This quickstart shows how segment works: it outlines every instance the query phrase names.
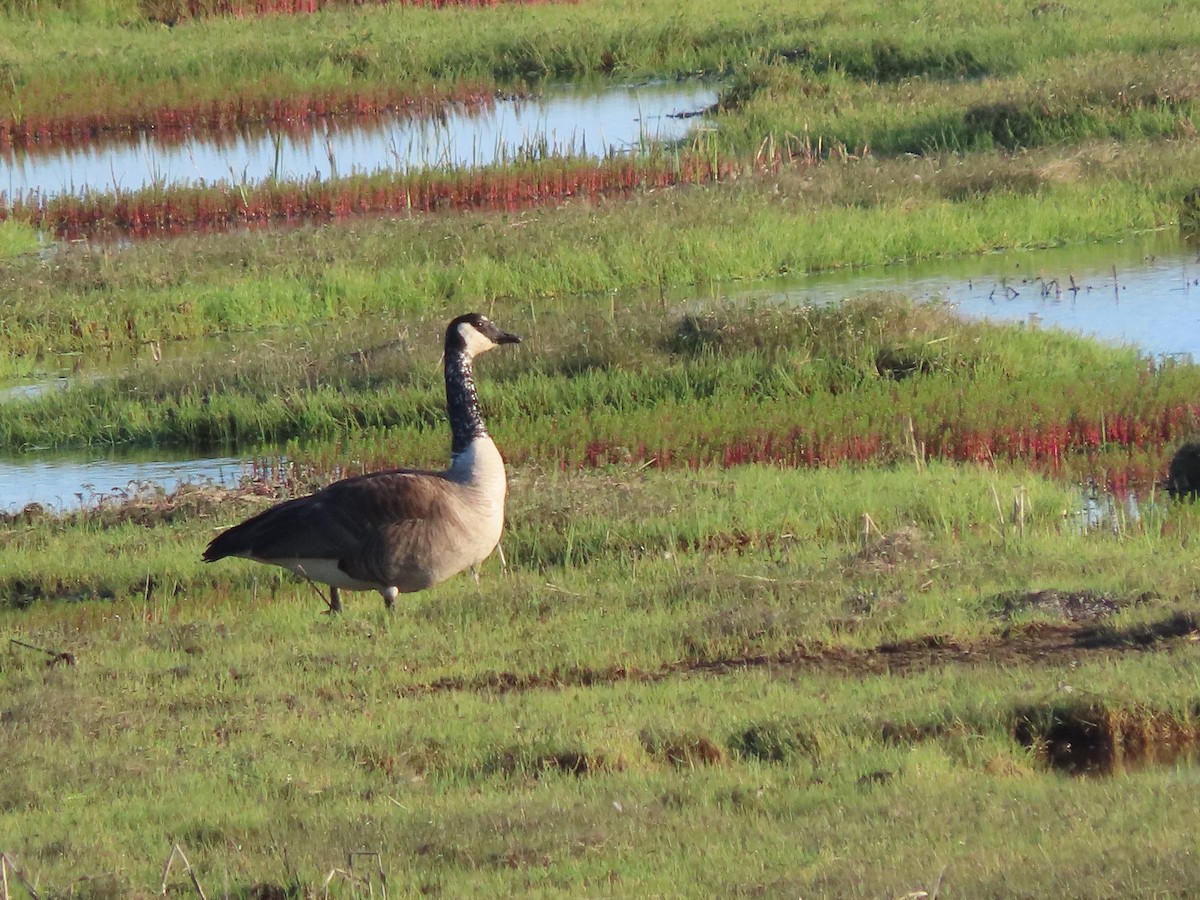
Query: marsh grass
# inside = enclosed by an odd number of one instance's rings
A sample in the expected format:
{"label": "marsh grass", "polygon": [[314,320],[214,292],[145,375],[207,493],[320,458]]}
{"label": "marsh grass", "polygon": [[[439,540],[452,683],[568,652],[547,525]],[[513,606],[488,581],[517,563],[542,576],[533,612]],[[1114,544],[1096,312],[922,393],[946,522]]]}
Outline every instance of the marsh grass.
{"label": "marsh grass", "polygon": [[[206,518],[165,525],[194,553],[175,562],[183,593],[35,605],[3,616],[7,635],[75,654],[76,667],[48,666],[39,654],[9,645],[4,655],[6,773],[0,828],[7,853],[63,891],[83,877],[109,880],[118,894],[150,889],[174,840],[184,847],[202,882],[249,895],[254,883],[294,884],[311,893],[351,849],[379,850],[391,889],[568,893],[591,890],[740,890],[760,884],[855,894],[929,883],[947,865],[947,880],[973,892],[1013,886],[1010,864],[1047,854],[1067,860],[1050,876],[1100,888],[1124,871],[1170,890],[1187,886],[1186,845],[1171,837],[1184,810],[1172,769],[1149,769],[1118,782],[1055,776],[1029,737],[1069,706],[1073,691],[1115,710],[1141,710],[1154,721],[1186,727],[1199,690],[1193,646],[1040,666],[951,665],[891,675],[745,664],[641,680],[637,673],[792,645],[864,647],[931,632],[965,641],[1006,627],[987,598],[993,589],[1043,582],[1157,584],[1161,595],[1125,616],[1156,621],[1190,593],[1191,566],[1173,549],[1181,539],[1154,530],[1118,546],[1106,535],[1063,535],[1056,522],[1061,490],[1025,475],[1000,477],[1000,490],[1024,484],[1042,511],[1022,535],[992,522],[990,491],[999,476],[972,468],[931,467],[926,473],[702,473],[701,477],[619,471],[531,485],[525,472],[515,481],[509,576],[488,570],[483,592],[462,578],[412,600],[400,616],[386,616],[376,598],[356,597],[341,620],[323,618],[303,585],[268,591],[250,565],[222,569],[219,586],[192,579]],[[522,550],[531,535],[563,527],[530,497],[571,498],[570,521],[595,530],[632,518],[644,523],[648,544],[641,552],[617,540],[606,558],[539,565]],[[784,548],[663,555],[655,550],[655,529],[684,533],[698,521],[796,534]],[[898,521],[919,532],[919,552],[848,578],[873,547],[854,532],[864,508],[887,534]],[[85,515],[68,524],[36,568],[55,568],[65,555],[103,556],[104,531],[88,529]],[[860,610],[858,632],[826,630],[860,577],[882,598],[901,591],[911,599]],[[1134,823],[1156,840],[1153,866],[1123,834]],[[144,562],[163,558],[164,526],[157,527],[156,546],[130,550]],[[819,850],[831,829],[839,833],[837,855]],[[756,848],[754,861],[728,849],[728,840]],[[1113,792],[1131,795],[1114,819]],[[128,529],[118,526],[114,543],[130,546]]]}
{"label": "marsh grass", "polygon": [[[382,9],[258,21],[147,25],[130,4],[13,5],[1,26],[11,116],[40,116],[52,107],[159,104],[164,93],[223,96],[231,83],[281,96],[336,85],[732,71],[719,138],[758,158],[793,156],[776,174],[513,214],[466,214],[18,255],[1,262],[0,374],[25,375],[68,352],[88,379],[110,353],[128,370],[56,395],[0,404],[5,444],[234,444],[260,457],[265,476],[232,491],[192,488],[61,514],[31,508],[0,520],[0,639],[0,729],[0,849],[48,895],[127,896],[159,892],[164,860],[178,842],[210,896],[318,895],[352,851],[378,852],[328,884],[336,896],[391,894],[977,896],[1195,894],[1193,763],[1200,689],[1193,540],[1200,505],[1165,502],[1150,489],[1179,436],[1195,433],[1196,372],[1052,332],[962,323],[941,307],[870,297],[833,309],[668,308],[671,288],[895,260],[1114,238],[1194,218],[1193,8],[1012,3],[752,5],[595,3],[459,13]],[[250,561],[199,562],[210,536],[267,504],[383,463],[443,464],[447,445],[437,352],[445,319],[466,307],[482,309],[527,338],[520,351],[480,362],[480,394],[511,469],[506,573],[489,560],[478,588],[465,576],[408,599],[394,616],[365,593],[330,618],[308,584]],[[1086,528],[1077,483],[1137,469],[1142,512]],[[173,340],[213,337],[212,357],[173,356]],[[166,890],[195,890],[177,866]]]}
{"label": "marsh grass", "polygon": [[[372,9],[321,15],[325,45],[313,46],[309,26],[280,16],[245,29],[241,23],[208,22],[172,30],[121,27],[96,38],[97,54],[75,51],[77,25],[10,17],[13,45],[28,49],[8,64],[14,118],[64,112],[64,97],[90,111],[110,102],[158,116],[158,94],[194,90],[191,109],[220,103],[228,83],[254,84],[263,109],[356,84],[369,97],[402,85],[436,93],[451,85],[590,75],[665,76],[721,72],[732,75],[715,132],[697,134],[702,148],[750,169],[755,165],[919,154],[947,163],[964,156],[1055,147],[1057,179],[1034,173],[994,184],[1018,195],[1021,209],[993,208],[985,216],[1037,225],[1029,238],[990,228],[980,232],[969,216],[938,228],[947,211],[918,211],[913,231],[950,253],[1117,234],[1177,220],[1182,199],[1194,184],[1171,185],[1170,213],[1142,173],[1117,186],[1091,184],[1078,222],[1046,218],[1085,201],[1065,190],[1061,176],[1092,143],[1192,142],[1194,65],[1186,37],[1200,27],[1189,11],[1175,8],[1160,18],[1139,13],[1124,30],[1109,29],[1111,10],[1096,8],[1066,16],[1034,16],[1014,5],[1002,14],[939,10],[914,18],[859,5],[807,15],[766,2],[736,10],[699,3],[684,20],[653,4],[633,12],[611,3],[588,4],[586,11],[547,6],[507,8],[450,15],[425,10]],[[146,209],[110,214],[144,223],[170,219],[169,209],[197,203],[218,220],[235,219],[242,195],[227,186],[205,198],[145,195],[134,199]],[[863,247],[778,264],[754,273],[870,262],[855,254],[888,245],[860,223],[848,222],[844,234],[863,234]],[[688,266],[673,248],[664,255],[673,265],[636,284],[672,284]],[[362,205],[369,190],[338,183],[349,199],[319,206],[321,214]],[[892,246],[873,262],[940,251]],[[989,205],[986,196],[947,194],[970,206]],[[1112,209],[1098,215],[1095,198],[1112,195]],[[771,243],[764,234],[747,233],[746,247]],[[53,49],[59,28],[67,49],[43,56],[41,48]],[[288,208],[313,201],[289,195],[276,201]],[[176,73],[160,84],[142,82],[152,72]],[[37,41],[25,39],[24,28],[39,28]],[[726,273],[714,267],[701,277],[729,277]],[[468,27],[476,18],[487,18],[489,28]],[[1171,180],[1189,179],[1188,169],[1180,167]]]}
{"label": "marsh grass", "polygon": [[[496,310],[496,318],[527,338],[521,350],[480,364],[480,397],[510,462],[571,469],[619,464],[662,468],[754,465],[805,467],[875,462],[921,464],[928,459],[993,462],[1017,459],[1076,482],[1090,480],[1119,491],[1154,488],[1176,443],[1196,428],[1196,369],[1179,363],[1150,367],[1131,350],[1116,350],[1061,333],[960,320],[949,308],[880,294],[826,307],[718,306],[705,313],[674,313],[644,302],[587,314],[568,304],[545,306],[536,317],[523,310]],[[275,447],[314,475],[351,474],[396,464],[440,467],[445,457],[444,392],[436,354],[441,323],[429,322],[389,336],[383,327],[301,330],[207,356],[141,364],[123,374],[0,405],[0,440],[9,447],[169,447],[248,454]]]}
{"label": "marsh grass", "polygon": [[[143,20],[131,7],[120,20],[110,11],[82,23],[86,15],[57,15],[51,5],[31,18],[15,15],[0,23],[15,50],[8,67],[14,118],[180,104],[195,106],[226,95],[229,83],[245,84],[253,97],[285,97],[354,85],[368,91],[383,86],[419,87],[435,81],[492,81],[499,84],[596,75],[675,77],[698,72],[720,72],[754,49],[764,27],[797,34],[809,18],[762,1],[734,10],[716,3],[698,4],[687,17],[662,2],[632,8],[625,4],[516,5],[455,13],[399,6],[332,10],[310,17],[277,16],[255,21],[207,20],[171,29]],[[88,52],[78,46],[81,30],[87,35]],[[314,41],[313,22],[321,36]]]}
{"label": "marsh grass", "polygon": [[5,220],[0,223],[0,258],[7,258],[33,252],[39,247],[38,236],[34,230],[24,223],[9,220]]}
{"label": "marsh grass", "polygon": [[385,315],[421,320],[445,310],[519,303],[535,315],[546,303],[583,294],[607,303],[610,292],[638,288],[658,296],[674,288],[914,259],[1110,239],[1179,222],[1197,163],[1194,143],[1096,145],[1073,151],[1068,160],[1049,150],[1013,158],[992,154],[926,159],[878,160],[785,169],[772,178],[747,177],[726,185],[692,186],[614,202],[574,203],[559,209],[362,221],[345,227],[191,237],[125,247],[60,247],[42,257],[27,255],[4,261],[0,274],[9,298],[0,339],[0,371],[30,371],[40,354],[124,352],[177,339]]}
{"label": "marsh grass", "polygon": [[[1036,478],[931,464],[927,469],[779,471],[754,467],[724,471],[631,474],[626,470],[570,475],[514,470],[510,523],[503,547],[514,574],[507,580],[489,563],[486,608],[469,583],[415,598],[410,613],[418,627],[480,625],[510,620],[544,625],[555,640],[519,651],[494,634],[494,645],[470,648],[476,676],[516,651],[534,672],[580,665],[597,670],[625,662],[650,671],[680,653],[697,660],[779,651],[803,642],[872,646],[888,639],[917,637],[943,625],[949,632],[971,637],[1037,618],[1039,605],[1014,614],[1013,595],[1032,585],[1068,588],[1086,571],[1091,589],[1115,598],[1110,610],[1151,616],[1156,606],[1133,601],[1145,566],[1156,569],[1155,595],[1163,602],[1187,598],[1188,563],[1182,559],[1151,566],[1157,549],[1185,539],[1191,506],[1141,518],[1118,533],[1076,528],[1070,513],[1080,501],[1075,491]],[[55,517],[16,517],[6,525],[4,594],[12,606],[35,607],[58,600],[116,599],[153,609],[187,608],[212,593],[219,603],[261,603],[319,610],[313,591],[279,570],[237,561],[212,567],[199,563],[199,550],[213,533],[274,498],[249,495],[240,501],[214,489],[178,500]],[[413,656],[413,665],[449,677],[457,670],[440,664],[446,632]],[[363,594],[353,602],[359,614],[372,617],[379,599]],[[607,581],[628,583],[631,590],[619,596],[597,586]],[[1019,517],[1011,500],[1019,493],[1025,500]],[[511,637],[518,641],[530,638],[522,626]],[[1105,563],[1119,545],[1120,559]],[[107,560],[100,571],[91,559]]]}
{"label": "marsh grass", "polygon": [[[951,80],[1038,70],[1051,60],[1095,59],[1104,53],[1162,54],[1193,46],[1200,23],[1189,7],[1132,11],[1106,1],[1059,16],[1034,16],[1019,2],[995,6],[977,2],[910,15],[908,10],[865,3],[821,3],[802,11],[768,0],[731,7],[711,2],[690,3],[686,14],[662,0],[633,6],[615,1],[583,4],[504,4],[495,9],[451,11],[390,7],[327,11],[312,17],[277,16],[253,22],[209,20],[169,29],[145,20],[133,4],[82,2],[13,7],[1,25],[13,48],[8,67],[14,115],[39,115],[75,103],[80,109],[125,108],[159,97],[224,96],[228,84],[239,83],[278,97],[352,83],[367,86],[490,78],[497,81],[559,79],[595,74],[635,77],[672,77],[699,72],[728,72],[763,58],[788,60],[819,75],[832,71],[860,81],[888,84],[907,79]],[[1109,27],[1118,16],[1122,27]],[[320,23],[314,40],[312,22]]]}
{"label": "marsh grass", "polygon": [[1152,58],[1121,51],[1046,61],[1028,71],[971,79],[924,77],[870,82],[837,67],[817,72],[802,60],[759,63],[739,73],[721,99],[718,134],[725,147],[745,147],[755,140],[793,155],[864,151],[879,156],[1025,150],[1048,145],[1077,145],[1100,140],[1122,141],[1194,135],[1195,61],[1191,54],[1176,50]]}
{"label": "marsh grass", "polygon": [[[1186,550],[1200,506],[1152,506],[1118,530],[1079,527],[1077,490],[1016,466],[906,461],[786,470],[767,465],[661,469],[619,464],[578,471],[528,462],[512,465],[505,573],[489,560],[478,588],[465,576],[411,598],[392,616],[374,594],[353,595],[343,617],[325,617],[313,590],[277,569],[239,560],[206,566],[198,553],[218,528],[339,473],[332,465],[232,492],[198,488],[60,515],[30,509],[0,524],[0,631],[12,639],[0,653],[6,699],[0,725],[0,848],[51,890],[123,895],[156,889],[168,851],[178,842],[206,888],[249,897],[273,888],[315,893],[352,850],[377,851],[391,890],[555,894],[795,891],[866,895],[952,884],[969,893],[997,892],[1039,859],[1036,891],[1052,879],[1092,894],[1119,881],[1179,893],[1193,884],[1177,822],[1188,813],[1172,748],[1194,733],[1200,681],[1194,642],[1195,561]],[[569,308],[524,323],[550,337],[570,321],[584,366],[559,342],[480,362],[494,432],[515,442],[535,391],[586,379],[575,396],[637,415],[625,382],[590,380],[629,364],[653,372],[665,358],[695,369],[673,389],[716,397],[730,370],[756,384],[797,357],[846,397],[877,381],[896,386],[1002,362],[1015,378],[1031,357],[1049,378],[1074,358],[1120,369],[1136,357],[1053,335],[1054,352],[1017,352],[1017,330],[964,324],[940,308],[872,298],[833,309],[571,315]],[[319,384],[358,370],[347,344],[297,337],[304,352],[223,364],[226,389],[277,391],[276,377]],[[429,407],[429,455],[445,455],[434,357],[421,361],[427,323],[397,337],[372,365],[429,384],[407,402]],[[1087,733],[1102,753],[1119,736],[1114,779],[1076,778],[1057,722],[1092,722],[1103,709],[1112,728]],[[156,368],[138,377],[156,403],[209,364],[191,363],[185,379]],[[368,460],[389,441],[355,433],[327,461]],[[897,381],[878,370],[880,348],[902,349],[918,373]],[[375,862],[359,860],[356,883],[336,882],[338,896],[360,896]],[[1127,835],[1132,827],[1154,839],[1152,858]],[[178,869],[168,887],[192,889]]]}

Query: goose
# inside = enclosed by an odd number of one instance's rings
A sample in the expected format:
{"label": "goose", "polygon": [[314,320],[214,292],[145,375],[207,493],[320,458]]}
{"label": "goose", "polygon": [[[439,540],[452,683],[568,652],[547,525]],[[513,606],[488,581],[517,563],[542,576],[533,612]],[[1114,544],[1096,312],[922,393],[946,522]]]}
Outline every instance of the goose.
{"label": "goose", "polygon": [[451,431],[451,462],[445,471],[391,469],[339,480],[310,495],[282,502],[221,533],[211,541],[201,557],[208,563],[232,556],[279,566],[330,588],[329,611],[341,612],[340,590],[377,590],[391,610],[398,594],[427,589],[469,568],[473,569],[497,548],[503,527],[507,485],[504,461],[484,425],[473,378],[473,359],[497,346],[520,342],[520,338],[503,330],[479,313],[468,313],[452,320],[445,331],[444,366],[447,410]]}

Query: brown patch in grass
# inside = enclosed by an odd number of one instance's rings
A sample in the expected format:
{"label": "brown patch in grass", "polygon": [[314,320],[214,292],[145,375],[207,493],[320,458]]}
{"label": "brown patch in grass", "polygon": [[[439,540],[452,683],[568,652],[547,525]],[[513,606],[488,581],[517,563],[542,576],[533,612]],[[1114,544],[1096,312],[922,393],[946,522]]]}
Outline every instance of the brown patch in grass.
{"label": "brown patch in grass", "polygon": [[688,768],[693,769],[698,767],[724,764],[727,756],[720,746],[707,737],[700,735],[666,735],[650,730],[642,732],[639,737],[643,746],[652,757],[668,762],[677,768]]}
{"label": "brown patch in grass", "polygon": [[275,884],[261,882],[250,886],[247,890],[246,896],[251,900],[286,900],[303,896],[297,887],[291,887]]}
{"label": "brown patch in grass", "polygon": [[946,177],[941,188],[942,196],[946,199],[959,202],[996,193],[1008,193],[1020,195],[1029,195],[1037,193],[1046,181],[1053,179],[1054,171],[994,171],[972,172],[959,175],[951,174]]}
{"label": "brown patch in grass", "polygon": [[535,772],[556,772],[581,776],[593,771],[597,768],[601,761],[599,757],[593,758],[580,751],[572,750],[565,750],[544,755],[535,759],[532,766]]}
{"label": "brown patch in grass", "polygon": [[[119,900],[130,896],[130,887],[115,875],[106,873],[81,877],[70,885],[66,896],[83,900]],[[8,892],[6,884],[4,893],[7,897]]]}
{"label": "brown patch in grass", "polygon": [[1123,609],[1155,599],[1155,595],[1148,593],[1127,597],[1114,596],[1089,590],[1075,591],[1047,590],[1020,592],[1000,595],[997,599],[1001,601],[1000,615],[1009,619],[1021,613],[1042,613],[1073,622],[1090,622],[1107,617]]}
{"label": "brown patch in grass", "polygon": [[906,526],[890,532],[865,538],[858,551],[851,555],[844,567],[847,575],[881,574],[894,571],[901,567],[918,563],[925,565],[931,562],[924,537],[916,527]]}
{"label": "brown patch in grass", "polygon": [[84,508],[59,514],[37,503],[31,503],[18,512],[0,514],[0,524],[15,526],[53,521],[65,526],[87,523],[112,524],[131,522],[147,526],[170,522],[180,517],[194,517],[213,513],[222,503],[241,494],[218,486],[182,485],[169,495],[156,486],[148,485],[143,488],[100,495]]}
{"label": "brown patch in grass", "polygon": [[748,550],[759,551],[773,549],[778,543],[791,539],[787,536],[767,533],[761,534],[753,534],[740,530],[735,530],[730,532],[715,532],[696,539],[681,537],[678,542],[678,548],[685,552],[693,551],[705,553],[730,553],[741,555]]}
{"label": "brown patch in grass", "polygon": [[872,616],[878,616],[903,605],[909,600],[903,591],[892,591],[883,593],[873,590],[859,590],[844,598],[842,604],[846,616],[830,619],[829,624],[835,631],[845,633],[854,633]]}
{"label": "brown patch in grass", "polygon": [[1036,623],[1022,627],[1009,627],[1001,635],[965,642],[943,635],[930,635],[888,643],[867,649],[802,645],[768,654],[748,654],[668,663],[650,671],[627,666],[596,668],[573,667],[548,674],[493,672],[470,678],[448,677],[427,684],[406,686],[398,691],[403,697],[449,691],[496,692],[583,687],[627,681],[653,682],[684,675],[720,675],[760,668],[812,672],[849,677],[890,674],[903,675],[949,666],[998,666],[1067,665],[1134,652],[1151,652],[1192,637],[1197,630],[1195,617],[1180,613],[1164,620],[1123,631],[1107,631],[1076,623]]}
{"label": "brown patch in grass", "polygon": [[509,776],[525,774],[535,776],[550,773],[568,774],[582,777],[602,771],[619,771],[624,769],[624,762],[618,759],[610,760],[600,754],[591,754],[575,749],[564,749],[540,754],[531,752],[529,748],[512,747],[501,750],[484,768]]}
{"label": "brown patch in grass", "polygon": [[355,753],[354,758],[355,764],[369,772],[379,772],[390,778],[395,777],[403,767],[401,757],[377,748],[367,748]]}
{"label": "brown patch in grass", "polygon": [[907,722],[901,723],[885,722],[881,727],[881,736],[884,743],[906,746],[950,736],[961,736],[967,734],[967,729],[962,723],[932,722],[921,723]]}
{"label": "brown patch in grass", "polygon": [[662,347],[670,352],[690,356],[726,350],[740,350],[761,349],[778,346],[782,342],[781,331],[794,331],[800,318],[785,313],[756,310],[753,316],[728,313],[707,313],[683,316],[675,326],[674,331],[663,339]]}
{"label": "brown patch in grass", "polygon": [[877,784],[885,784],[891,781],[895,777],[896,773],[891,770],[880,769],[869,772],[862,775],[855,782],[860,786],[869,786]]}
{"label": "brown patch in grass", "polygon": [[1033,774],[1033,769],[1009,755],[1000,754],[988,758],[983,766],[985,772],[994,777],[1017,778],[1027,777]]}
{"label": "brown patch in grass", "polygon": [[240,487],[230,488],[224,486],[185,483],[168,493],[152,482],[126,490],[97,495],[82,508],[59,513],[34,502],[15,512],[0,512],[0,525],[17,526],[52,522],[63,528],[87,524],[112,525],[132,523],[148,527],[194,518],[235,518],[260,509],[266,505],[309,492],[332,480],[332,476],[313,477],[307,482],[291,484],[269,477],[249,479]]}
{"label": "brown patch in grass", "polygon": [[1166,641],[1182,638],[1196,640],[1200,635],[1200,620],[1195,613],[1178,612],[1165,619],[1157,622],[1137,624],[1123,628],[1117,628],[1109,626],[1096,626],[1081,633],[1079,641],[1082,646],[1109,647],[1147,647]]}
{"label": "brown patch in grass", "polygon": [[76,657],[71,653],[43,648],[12,637],[8,643],[14,646],[44,655],[44,663],[48,668],[60,665],[76,666]]}
{"label": "brown patch in grass", "polygon": [[922,357],[918,354],[895,348],[884,348],[877,353],[875,361],[876,370],[879,375],[899,381],[918,374],[931,374],[934,370],[934,365],[930,360]]}
{"label": "brown patch in grass", "polygon": [[1167,763],[1196,755],[1200,738],[1200,721],[1163,712],[1134,707],[1112,709],[1096,703],[1017,709],[1013,734],[1020,743],[1033,749],[1051,768],[1072,774],[1105,775],[1153,764]]}

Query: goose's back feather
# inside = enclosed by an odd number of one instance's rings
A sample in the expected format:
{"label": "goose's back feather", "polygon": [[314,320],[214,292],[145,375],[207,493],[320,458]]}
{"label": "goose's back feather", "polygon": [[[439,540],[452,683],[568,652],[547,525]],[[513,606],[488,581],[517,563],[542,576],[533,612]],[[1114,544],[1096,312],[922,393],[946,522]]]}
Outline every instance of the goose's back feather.
{"label": "goose's back feather", "polygon": [[448,478],[444,473],[393,469],[342,480],[311,495],[282,503],[215,537],[203,556],[208,561],[235,556],[276,564],[319,581],[350,589],[382,589],[395,585],[402,593],[424,589],[486,558],[498,542],[502,525],[503,495],[500,499],[498,521],[484,492]]}

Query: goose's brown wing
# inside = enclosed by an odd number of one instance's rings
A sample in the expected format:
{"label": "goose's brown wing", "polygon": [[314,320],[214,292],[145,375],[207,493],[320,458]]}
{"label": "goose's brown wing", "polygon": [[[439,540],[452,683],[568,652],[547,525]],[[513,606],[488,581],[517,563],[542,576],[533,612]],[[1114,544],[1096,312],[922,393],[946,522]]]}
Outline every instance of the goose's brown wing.
{"label": "goose's brown wing", "polygon": [[233,555],[265,561],[288,559],[334,560],[351,577],[384,585],[395,583],[393,569],[421,565],[432,549],[439,526],[459,519],[443,478],[434,473],[399,470],[366,475],[339,481],[309,496],[281,503],[220,534],[211,542],[202,557],[209,562]]}

